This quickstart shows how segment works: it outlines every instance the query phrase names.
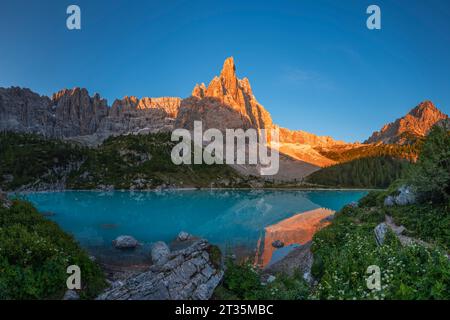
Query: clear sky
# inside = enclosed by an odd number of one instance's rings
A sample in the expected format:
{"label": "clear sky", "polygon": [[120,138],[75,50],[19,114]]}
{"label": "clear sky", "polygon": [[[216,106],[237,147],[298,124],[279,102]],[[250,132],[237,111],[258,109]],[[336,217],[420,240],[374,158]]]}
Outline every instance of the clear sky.
{"label": "clear sky", "polygon": [[[207,83],[219,72],[226,56],[234,56],[239,77],[249,77],[256,98],[269,110],[276,124],[293,129],[300,129],[349,141],[363,140],[384,124],[403,115],[420,102],[427,99],[431,100],[445,113],[450,114],[450,0],[370,0],[291,0],[225,0],[163,0],[159,1],[85,0],[0,0],[0,87],[16,86],[27,87],[41,94],[50,95],[61,88],[78,86],[87,88],[91,94],[98,92],[111,104],[114,99],[127,95],[188,97],[197,81]],[[82,31],[69,31],[66,27],[66,7],[71,4],[80,5],[82,14]],[[366,27],[366,8],[371,4],[380,5],[382,15],[382,30],[369,31]]]}

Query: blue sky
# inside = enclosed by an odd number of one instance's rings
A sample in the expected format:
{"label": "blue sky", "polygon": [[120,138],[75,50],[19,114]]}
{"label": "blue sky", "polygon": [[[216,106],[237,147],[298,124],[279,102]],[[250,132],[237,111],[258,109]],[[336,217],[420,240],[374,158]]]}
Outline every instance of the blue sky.
{"label": "blue sky", "polygon": [[[0,86],[22,86],[47,95],[66,87],[84,86],[92,93],[99,92],[111,104],[114,99],[125,95],[148,96],[173,96],[188,97],[197,81],[207,83],[219,72],[226,57],[234,56],[239,77],[249,77],[256,97],[270,112],[275,122],[291,129],[300,129],[349,141],[363,140],[384,124],[401,116],[423,100],[432,100],[445,114],[450,112],[450,0],[411,1],[347,0],[334,1],[316,0],[298,0],[256,1],[250,0],[202,1],[163,0],[159,1],[65,0],[2,0],[0,6]],[[82,13],[82,31],[69,31],[66,27],[66,7],[71,4],[80,5]],[[379,4],[382,14],[382,30],[369,31],[366,27],[366,8],[371,4]]]}

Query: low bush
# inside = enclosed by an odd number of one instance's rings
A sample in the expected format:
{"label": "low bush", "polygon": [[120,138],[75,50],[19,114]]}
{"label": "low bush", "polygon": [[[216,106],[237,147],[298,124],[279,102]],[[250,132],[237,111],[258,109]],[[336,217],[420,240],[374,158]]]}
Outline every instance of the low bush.
{"label": "low bush", "polygon": [[227,260],[223,284],[216,289],[215,294],[216,299],[226,300],[233,299],[256,300],[290,300],[307,299],[309,292],[309,287],[299,272],[291,276],[283,274],[277,274],[273,282],[266,284],[261,284],[261,270],[248,261],[237,263],[231,260]]}

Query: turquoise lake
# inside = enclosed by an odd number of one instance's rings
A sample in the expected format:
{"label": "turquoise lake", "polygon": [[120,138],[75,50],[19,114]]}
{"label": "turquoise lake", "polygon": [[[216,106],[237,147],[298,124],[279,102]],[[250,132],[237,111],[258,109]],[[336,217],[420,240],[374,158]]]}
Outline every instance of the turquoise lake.
{"label": "turquoise lake", "polygon": [[258,190],[239,191],[219,190],[177,190],[175,191],[153,191],[143,192],[125,191],[103,192],[79,191],[28,193],[21,196],[33,203],[40,211],[53,213],[49,217],[77,239],[81,245],[94,254],[107,256],[116,253],[111,244],[112,240],[121,235],[131,235],[143,244],[141,251],[146,251],[151,243],[157,241],[171,242],[181,230],[205,238],[223,248],[254,248],[265,227],[279,222],[296,214],[319,208],[338,210],[348,203],[359,200],[367,191],[280,191]]}

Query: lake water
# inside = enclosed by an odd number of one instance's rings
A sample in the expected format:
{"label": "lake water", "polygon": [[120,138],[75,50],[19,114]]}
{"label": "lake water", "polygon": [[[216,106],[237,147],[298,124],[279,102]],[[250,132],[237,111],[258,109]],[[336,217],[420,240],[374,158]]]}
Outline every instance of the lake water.
{"label": "lake water", "polygon": [[[154,191],[144,192],[122,191],[106,192],[76,191],[33,193],[24,194],[23,197],[32,202],[40,211],[54,213],[48,218],[58,223],[66,231],[74,235],[81,245],[94,254],[107,257],[117,254],[119,250],[112,249],[111,241],[120,235],[131,235],[144,244],[139,252],[147,254],[149,246],[156,241],[165,241],[170,243],[180,231],[185,231],[194,235],[208,239],[211,243],[219,245],[222,249],[239,248],[254,250],[266,227],[280,222],[297,214],[319,208],[326,208],[336,211],[352,201],[357,201],[368,192],[362,191],[282,191],[256,190],[240,191],[218,190],[178,190],[158,192]],[[129,259],[136,258],[128,255]]]}

